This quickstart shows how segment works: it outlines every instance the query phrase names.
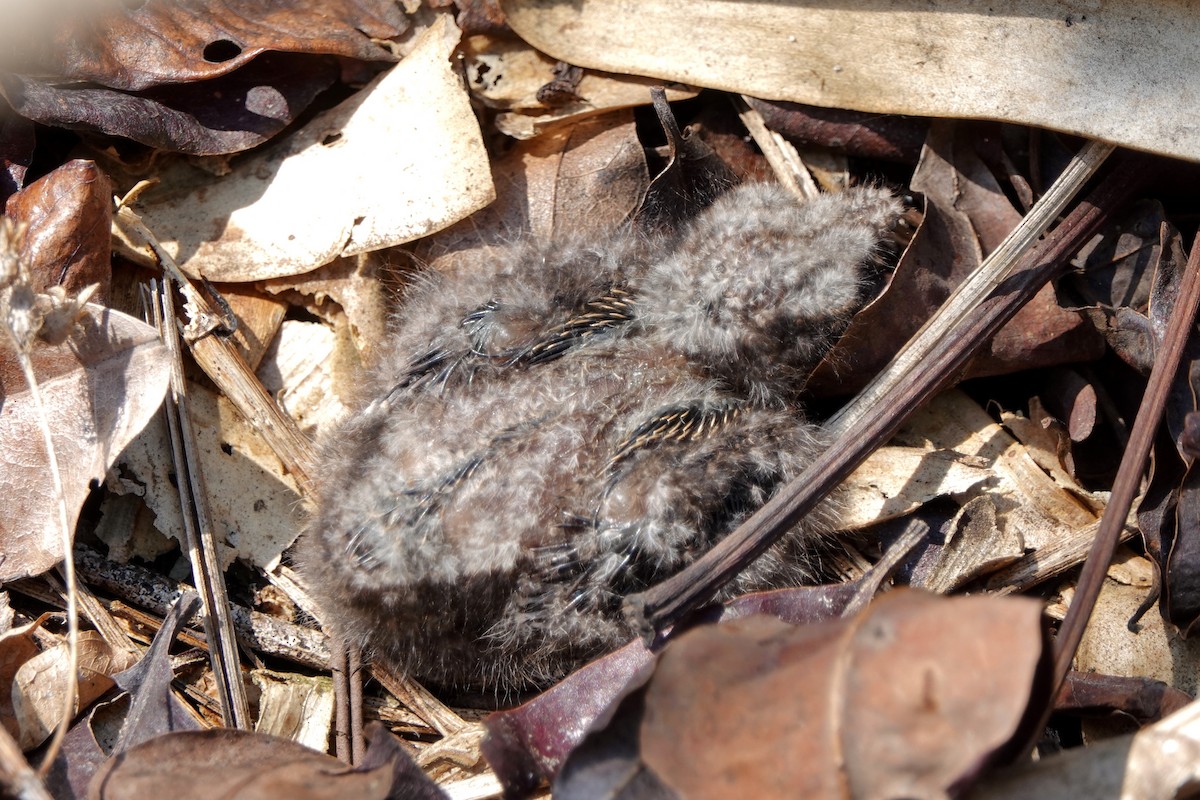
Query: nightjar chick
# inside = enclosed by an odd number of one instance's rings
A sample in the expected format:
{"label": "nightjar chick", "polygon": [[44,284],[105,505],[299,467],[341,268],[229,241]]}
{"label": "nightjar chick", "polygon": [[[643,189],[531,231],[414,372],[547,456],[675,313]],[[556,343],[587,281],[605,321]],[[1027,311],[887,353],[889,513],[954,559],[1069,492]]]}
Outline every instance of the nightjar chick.
{"label": "nightjar chick", "polygon": [[[523,244],[481,273],[428,275],[409,294],[383,358],[364,388],[368,402],[325,439],[316,510],[300,548],[299,563],[331,629],[370,653],[436,684],[505,692],[542,687],[633,637],[621,611],[623,597],[656,583],[698,558],[803,469],[822,445],[819,426],[806,420],[797,404],[799,386],[861,304],[862,269],[902,209],[884,189],[858,188],[799,204],[776,185],[750,184],[726,192],[673,240],[648,240],[625,231],[605,240]],[[806,556],[823,527],[818,515],[789,534],[727,587],[728,594],[799,584],[812,576]]]}

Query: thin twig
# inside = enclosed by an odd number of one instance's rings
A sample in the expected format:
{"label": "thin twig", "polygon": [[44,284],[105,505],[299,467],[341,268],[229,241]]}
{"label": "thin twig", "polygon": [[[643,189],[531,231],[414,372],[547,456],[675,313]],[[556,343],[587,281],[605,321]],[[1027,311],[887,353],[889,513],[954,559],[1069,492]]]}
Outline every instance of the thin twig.
{"label": "thin twig", "polygon": [[351,763],[357,765],[361,764],[365,755],[365,745],[363,711],[363,690],[364,674],[361,647],[353,643],[348,649],[347,667],[348,671],[351,748]]}
{"label": "thin twig", "polygon": [[1157,354],[1113,487],[1109,502],[1101,518],[1097,533],[1080,575],[1074,598],[1055,640],[1055,691],[1063,682],[1080,643],[1134,499],[1139,489],[1142,475],[1162,417],[1171,385],[1177,372],[1200,305],[1200,233],[1193,244],[1170,316],[1162,347]]}
{"label": "thin twig", "polygon": [[229,601],[216,550],[203,475],[197,454],[179,345],[173,293],[170,282],[164,282],[160,292],[156,280],[151,289],[155,322],[171,357],[171,394],[165,409],[177,479],[186,544],[195,582],[204,605],[204,627],[210,644],[209,653],[225,726],[245,730],[251,729],[252,725],[230,613]]}
{"label": "thin twig", "polygon": [[72,556],[73,536],[65,500],[65,492],[46,410],[28,352],[18,344],[16,350],[34,407],[47,458],[58,515],[60,543],[64,553],[63,570],[66,597],[68,632],[68,676],[59,721],[38,769],[38,776],[45,777],[59,752],[74,715],[78,694],[78,642],[79,634],[76,581],[74,560]]}
{"label": "thin twig", "polygon": [[335,703],[335,757],[348,764],[352,762],[353,756],[351,744],[350,695],[348,684],[349,676],[349,657],[347,645],[339,638],[332,638],[330,642],[331,653],[328,666],[332,675]]}
{"label": "thin twig", "polygon": [[819,455],[813,464],[720,543],[686,569],[641,594],[628,597],[625,610],[646,635],[664,629],[712,597],[719,588],[769,548],[777,538],[792,527],[941,387],[955,380],[974,353],[1044,285],[1115,209],[1139,189],[1149,172],[1140,162],[1126,162],[1061,224],[1052,239],[1026,255],[1010,276],[997,286],[976,312],[964,317],[929,355],[908,365],[906,380],[891,383],[885,393],[875,395],[867,405],[856,400],[852,414],[842,416],[836,441]]}
{"label": "thin twig", "polygon": [[371,666],[372,674],[379,684],[426,723],[444,737],[448,738],[458,733],[469,725],[465,720],[434,696],[420,684],[408,677],[399,675],[382,663],[376,663]]}
{"label": "thin twig", "polygon": [[[79,606],[84,616],[96,629],[108,645],[116,652],[124,652],[136,658],[142,656],[142,651],[132,643],[115,619],[88,588],[85,583],[77,581],[75,587]],[[48,573],[43,576],[47,584],[59,593],[65,606],[67,600],[67,591],[64,585]],[[59,569],[60,575],[66,570],[61,565]]]}
{"label": "thin twig", "polygon": [[[168,612],[171,605],[183,592],[195,590],[191,586],[171,580],[151,570],[132,564],[116,564],[94,551],[81,546],[76,548],[75,556],[80,574],[93,586],[162,617]],[[282,658],[313,669],[324,669],[328,664],[330,656],[325,634],[318,631],[272,617],[231,603],[232,619],[236,634],[243,647],[261,653]]]}

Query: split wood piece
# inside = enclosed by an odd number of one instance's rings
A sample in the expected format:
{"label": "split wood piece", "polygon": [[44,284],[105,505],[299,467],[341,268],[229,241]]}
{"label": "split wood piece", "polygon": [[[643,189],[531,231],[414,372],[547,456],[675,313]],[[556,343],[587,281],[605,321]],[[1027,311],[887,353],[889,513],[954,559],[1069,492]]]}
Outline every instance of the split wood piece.
{"label": "split wood piece", "polygon": [[225,726],[245,730],[253,728],[230,611],[230,603],[217,553],[203,472],[199,462],[179,344],[174,295],[170,282],[151,281],[151,299],[154,322],[168,350],[171,360],[171,391],[164,408],[171,445],[188,556],[204,607],[203,625],[210,645],[209,653]]}
{"label": "split wood piece", "polygon": [[370,670],[372,675],[382,687],[394,696],[397,700],[445,738],[454,736],[471,725],[416,681],[398,674],[384,664],[372,664]]}
{"label": "split wood piece", "polygon": [[800,155],[794,146],[777,132],[768,129],[762,115],[748,103],[748,99],[744,95],[733,98],[734,106],[743,124],[762,152],[780,184],[801,202],[816,198],[820,192]]}
{"label": "split wood piece", "polygon": [[[958,311],[962,299],[955,295],[935,317],[947,314],[958,321],[925,356],[912,361],[915,346],[911,346],[887,369],[888,374],[904,372],[904,380],[888,380],[886,392],[873,391],[868,399],[857,400],[832,424],[838,438],[815,462],[735,531],[692,565],[647,591],[626,599],[626,611],[647,637],[679,620],[684,614],[710,599],[718,589],[766,550],[784,532],[791,528],[876,448],[888,439],[923,402],[957,378],[973,354],[1044,285],[1111,214],[1144,185],[1151,171],[1140,157],[1131,156],[1058,226],[1053,236],[1023,257],[1002,282],[986,281],[995,288],[973,313]],[[1084,147],[1087,152],[1076,160],[1092,164],[1091,169],[1069,167],[1060,181],[1070,181],[1073,195],[1110,148],[1101,145]],[[1034,242],[1037,234],[1023,222],[998,249],[1016,258],[1021,251],[1009,242]],[[1029,216],[1048,223],[1051,217],[1036,208]],[[936,329],[933,320],[923,330]],[[1067,193],[1055,191],[1055,198]]]}
{"label": "split wood piece", "polygon": [[[304,666],[321,670],[328,669],[330,654],[325,635],[318,631],[271,617],[231,603],[231,616],[238,641],[245,647],[259,653],[279,657]],[[166,614],[170,606],[181,593],[193,589],[186,584],[175,582],[144,568],[132,564],[122,565],[111,562],[95,551],[78,545],[75,551],[79,573],[92,585],[135,606],[145,609],[160,617]]]}
{"label": "split wood piece", "polygon": [[[987,576],[983,586],[990,592],[1000,594],[1011,594],[1024,592],[1051,578],[1058,576],[1083,562],[1090,551],[1100,525],[1099,521],[1074,531],[1065,531],[1060,539],[1048,544]],[[1132,519],[1127,521],[1120,534],[1120,541],[1127,541],[1139,533]]]}

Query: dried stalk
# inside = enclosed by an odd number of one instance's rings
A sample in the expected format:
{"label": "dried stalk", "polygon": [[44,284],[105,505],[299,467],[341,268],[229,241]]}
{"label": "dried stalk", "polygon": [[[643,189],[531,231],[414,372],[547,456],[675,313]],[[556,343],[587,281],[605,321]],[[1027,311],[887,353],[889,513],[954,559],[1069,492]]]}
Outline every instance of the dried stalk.
{"label": "dried stalk", "polygon": [[[142,656],[142,651],[132,643],[122,628],[85,584],[76,581],[77,600],[84,616],[89,620],[109,646],[116,652],[126,652],[136,658]],[[49,573],[43,576],[47,584],[56,592],[64,605],[67,601],[67,592],[64,584],[60,583]],[[65,570],[60,566],[60,574]]]}
{"label": "dried stalk", "polygon": [[[1082,563],[1087,556],[1095,539],[1100,522],[1069,532],[1012,563],[988,575],[984,587],[994,594],[1006,594],[1021,593]],[[1119,537],[1122,542],[1129,540],[1138,534],[1138,529],[1128,520]]]}
{"label": "dried stalk", "polygon": [[[922,403],[958,376],[972,355],[1043,286],[1114,210],[1138,190],[1150,172],[1139,162],[1126,162],[1061,224],[1051,239],[1027,254],[1003,281],[987,280],[993,291],[974,313],[965,314],[960,310],[968,293],[961,293],[946,304],[944,312],[958,321],[929,352],[909,346],[888,370],[888,375],[903,369],[907,377],[868,387],[866,399],[857,400],[831,425],[838,437],[805,472],[788,485],[728,537],[686,569],[643,593],[627,598],[626,611],[647,635],[665,628],[713,596],[719,588],[761,554],[787,530],[791,528],[878,446],[887,440]],[[1067,171],[1064,179],[1081,186],[1084,164]],[[1032,240],[1036,236],[1026,227],[1019,226],[1010,239]],[[1088,148],[1088,163],[1108,148]],[[1044,209],[1036,214],[1038,219],[1048,218]],[[1014,246],[1001,246],[1007,252],[1014,253]],[[1062,192],[1053,193],[1061,202]],[[931,321],[924,330],[936,327]]]}
{"label": "dried stalk", "polygon": [[800,201],[812,199],[820,194],[816,184],[795,147],[777,132],[768,129],[760,113],[749,105],[744,95],[732,99],[739,117],[771,167],[779,183]]}
{"label": "dried stalk", "polygon": [[151,286],[154,321],[171,357],[171,393],[165,409],[175,468],[188,555],[205,611],[203,622],[209,644],[210,660],[222,706],[222,718],[226,727],[250,730],[252,725],[229,608],[230,604],[217,554],[203,473],[198,458],[178,338],[173,293],[170,282],[159,285],[156,280]]}
{"label": "dried stalk", "polygon": [[383,664],[372,664],[371,673],[380,685],[422,720],[444,737],[451,737],[468,727],[469,723],[443,703],[417,682],[396,673]]}

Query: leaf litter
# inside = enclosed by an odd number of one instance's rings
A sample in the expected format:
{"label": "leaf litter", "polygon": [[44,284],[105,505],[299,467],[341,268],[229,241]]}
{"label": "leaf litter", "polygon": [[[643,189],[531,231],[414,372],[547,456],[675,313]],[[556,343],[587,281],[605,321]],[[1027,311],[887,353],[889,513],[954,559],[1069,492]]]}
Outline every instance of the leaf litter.
{"label": "leaf litter", "polygon": [[[502,26],[460,34],[479,9],[462,2],[457,27],[450,13],[406,2],[336,4],[337,23],[323,30],[286,3],[271,20],[235,5],[202,19],[117,4],[97,9],[115,24],[56,32],[55,60],[5,60],[4,97],[36,130],[8,116],[0,133],[11,196],[5,216],[29,226],[16,253],[36,270],[35,288],[53,309],[97,283],[93,301],[28,355],[52,412],[66,504],[85,543],[144,562],[151,571],[181,568],[162,542],[133,544],[129,531],[156,528],[178,538],[182,524],[169,496],[176,472],[160,439],[144,433],[167,386],[162,349],[127,290],[155,261],[120,225],[109,235],[111,180],[119,193],[148,176],[159,183],[137,199],[139,213],[167,251],[195,279],[225,281],[219,288],[246,326],[240,341],[247,374],[256,373],[311,437],[330,427],[357,402],[353,375],[378,358],[388,316],[420,270],[472,269],[519,237],[608,230],[640,214],[668,220],[684,185],[769,173],[761,155],[721,140],[722,120],[736,119],[725,96],[698,87],[747,92],[769,126],[797,144],[822,184],[885,183],[906,194],[912,236],[901,236],[875,276],[876,296],[808,385],[814,395],[842,397],[866,383],[1005,236],[1062,169],[1074,144],[1034,123],[1121,140],[1167,155],[1192,155],[1191,144],[1160,136],[1164,111],[1117,135],[1094,93],[1119,95],[1100,81],[1081,80],[1058,112],[1031,105],[1021,114],[993,108],[999,124],[882,116],[864,90],[895,103],[887,111],[939,113],[907,96],[907,83],[880,92],[858,65],[833,81],[829,95],[764,91],[788,56],[757,50],[755,69],[733,68],[751,37],[731,26],[720,37],[721,58],[699,70],[674,49],[645,47],[639,25],[661,42],[665,28],[612,11],[594,33],[620,26],[622,45],[599,58],[557,16],[516,0],[503,6],[536,50]],[[139,745],[102,744],[126,655],[89,630],[79,640],[80,713],[47,782],[57,796],[132,796],[213,788],[192,776],[224,768],[242,792],[273,796],[311,778],[315,792],[373,796],[442,796],[422,768],[455,796],[523,795],[553,779],[556,795],[633,797],[747,793],[815,796],[1027,796],[1031,782],[1126,772],[1153,776],[1139,796],[1168,798],[1189,778],[1161,742],[1184,748],[1191,742],[1187,632],[1195,621],[1194,369],[1181,369],[1172,385],[1152,472],[1128,532],[1136,552],[1112,570],[1064,691],[1052,702],[1041,604],[1021,598],[935,596],[1017,589],[1050,599],[1049,616],[1059,618],[1073,597],[1073,567],[1105,509],[1144,378],[1160,351],[1188,251],[1173,223],[1186,229],[1194,205],[1167,179],[1146,189],[1148,199],[1108,217],[1054,286],[1045,288],[982,350],[956,389],[934,398],[847,480],[839,545],[824,556],[826,583],[708,610],[659,635],[649,648],[638,641],[574,674],[529,703],[491,717],[481,753],[471,711],[497,701],[433,686],[437,694],[460,706],[433,712],[424,689],[384,682],[413,708],[387,703],[370,687],[360,713],[386,720],[355,769],[288,740],[227,729],[171,733],[147,722]],[[221,537],[232,546],[220,560],[241,620],[255,619],[257,653],[286,654],[288,636],[320,616],[291,577],[286,552],[300,526],[304,482],[297,482],[222,398],[223,376],[191,372],[192,393],[219,413],[198,414]],[[20,372],[6,366],[1,432],[9,501],[0,582],[17,598],[13,626],[0,639],[0,672],[16,703],[3,707],[7,732],[27,750],[56,726],[67,664],[64,637],[50,609],[62,602],[34,586],[64,556],[44,497],[47,471]],[[152,701],[186,728],[221,717],[203,656],[184,668],[176,634],[205,642],[179,619],[166,624],[143,660],[156,688],[128,686],[135,705]],[[329,689],[308,666],[259,674],[261,721],[320,750],[331,744]],[[102,593],[90,624],[104,616],[135,642],[147,642],[151,616],[126,605],[130,578],[89,582]],[[902,530],[924,540],[887,571],[896,588],[864,608],[852,598],[875,587],[860,578]],[[1031,772],[1021,759],[1037,719],[1054,701],[1060,710],[1054,733],[1088,746],[1046,758]],[[633,75],[672,77],[694,85],[668,88],[674,112],[695,125],[664,137],[648,110],[650,83]],[[1131,739],[1098,739],[1105,731],[1080,715],[1119,714],[1146,727]],[[1136,38],[1141,29],[1104,13],[1047,16]],[[905,72],[937,104],[952,69]],[[668,12],[708,43],[711,7]],[[802,20],[806,41],[848,22],[844,10]],[[277,590],[290,600],[262,607],[287,617],[264,625],[245,607]],[[112,125],[159,108],[160,131]],[[45,133],[51,126],[76,131],[72,153]],[[67,96],[80,114],[75,120],[46,114]],[[963,20],[935,14],[934,42]],[[971,85],[1020,94],[997,74]],[[190,678],[185,696],[168,689],[172,673]],[[775,102],[780,98],[842,107],[840,110]],[[176,35],[148,40],[140,32],[163,29]],[[975,116],[967,99],[950,116]]]}

